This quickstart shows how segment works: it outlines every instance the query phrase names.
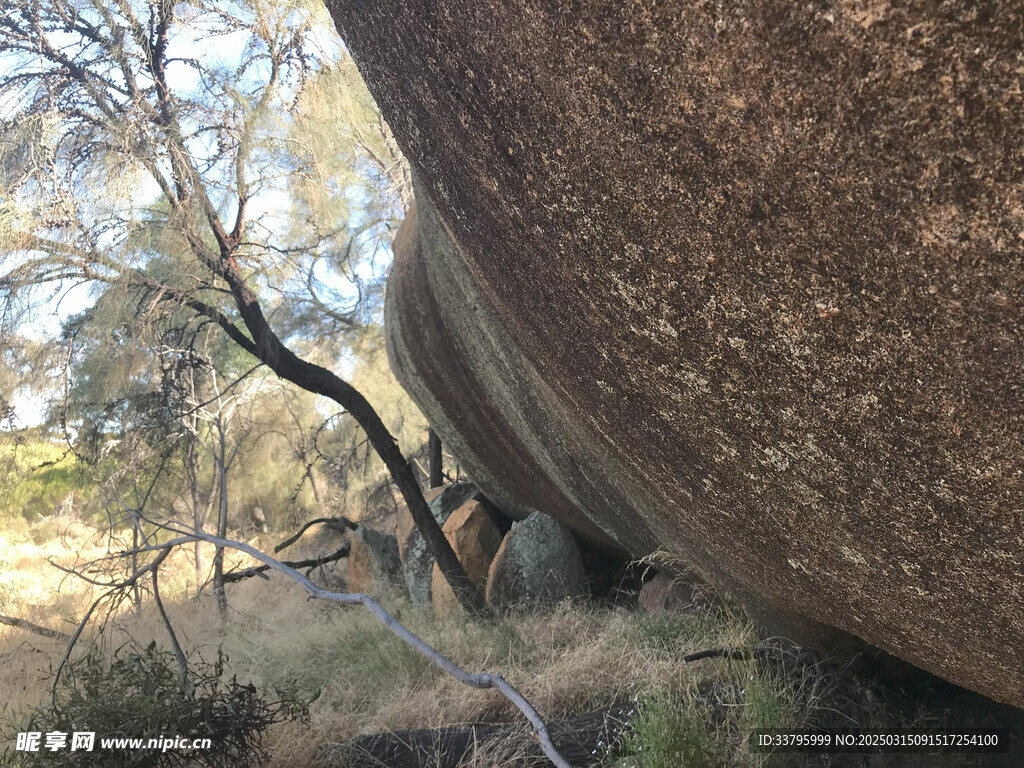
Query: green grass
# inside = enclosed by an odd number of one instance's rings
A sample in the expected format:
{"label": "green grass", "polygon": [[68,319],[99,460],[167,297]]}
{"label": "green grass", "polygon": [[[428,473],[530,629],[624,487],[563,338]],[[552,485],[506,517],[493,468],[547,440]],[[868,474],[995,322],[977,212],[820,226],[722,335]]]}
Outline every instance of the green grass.
{"label": "green grass", "polygon": [[[781,647],[762,660],[718,661],[717,671],[682,692],[653,691],[640,694],[627,732],[605,762],[611,768],[815,768],[830,764],[826,755],[790,753],[754,753],[749,740],[760,729],[803,731],[855,728],[880,731],[926,727],[941,729],[950,727],[941,713],[911,715],[892,703],[892,694],[875,681],[859,676],[846,667],[816,660],[810,653],[793,648]],[[978,755],[932,754],[899,754],[894,764],[892,755],[871,755],[863,765],[875,768],[967,768],[979,766]]]}
{"label": "green grass", "polygon": [[710,715],[689,696],[675,697],[663,694],[642,699],[631,722],[631,729],[616,752],[620,756],[610,764],[618,768],[633,766],[640,768],[717,768],[726,764],[723,745],[714,738]]}

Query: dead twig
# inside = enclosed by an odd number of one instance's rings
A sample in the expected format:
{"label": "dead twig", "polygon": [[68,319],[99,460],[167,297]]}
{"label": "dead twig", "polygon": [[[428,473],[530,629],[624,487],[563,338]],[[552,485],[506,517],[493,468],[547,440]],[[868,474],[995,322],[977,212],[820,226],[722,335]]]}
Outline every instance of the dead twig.
{"label": "dead twig", "polygon": [[352,530],[356,529],[358,525],[344,517],[323,517],[308,522],[302,526],[298,532],[275,547],[275,552],[279,552],[296,542],[308,529],[317,524],[330,524]]}
{"label": "dead twig", "polygon": [[[313,568],[342,559],[350,554],[351,544],[347,542],[332,554],[317,558],[298,561],[282,561],[284,565],[297,569]],[[255,576],[261,576],[272,567],[268,565],[262,565],[236,571],[232,571],[223,575],[225,583],[237,582]]]}
{"label": "dead twig", "polygon": [[708,658],[725,658],[735,660],[748,660],[760,655],[762,657],[773,652],[771,648],[759,647],[754,647],[750,648],[730,649],[710,649],[692,653],[683,657],[684,662],[689,663]]}

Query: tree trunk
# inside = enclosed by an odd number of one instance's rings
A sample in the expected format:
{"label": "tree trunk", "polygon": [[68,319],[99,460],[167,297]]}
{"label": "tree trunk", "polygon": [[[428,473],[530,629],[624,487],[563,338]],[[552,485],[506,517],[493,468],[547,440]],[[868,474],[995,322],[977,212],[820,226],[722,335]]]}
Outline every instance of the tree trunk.
{"label": "tree trunk", "polygon": [[445,577],[462,608],[472,615],[485,615],[490,613],[482,595],[465,571],[429,508],[410,464],[401,452],[396,441],[373,408],[360,392],[329,370],[300,358],[280,340],[269,326],[255,293],[246,284],[228,246],[223,242],[221,259],[217,263],[217,271],[228,283],[245,326],[253,336],[251,340],[227,318],[219,318],[218,323],[234,341],[268,366],[279,376],[310,392],[328,397],[343,407],[360,425],[391,475],[440,570]]}
{"label": "tree trunk", "polygon": [[[217,537],[226,538],[227,528],[228,499],[227,494],[227,469],[226,444],[223,424],[218,416],[216,423],[219,438],[218,453],[216,462],[218,473],[218,504]],[[221,617],[225,619],[227,612],[227,604],[223,564],[224,558],[224,550],[223,546],[217,546],[214,559],[213,589]]]}
{"label": "tree trunk", "polygon": [[[199,482],[200,466],[197,446],[198,438],[198,414],[194,411],[182,416],[189,436],[188,450],[184,463],[185,475],[189,488],[194,530],[201,532],[201,519]],[[190,405],[197,403],[198,399],[195,387],[195,368],[189,365],[184,383],[188,388],[185,402]],[[197,539],[194,545],[194,569],[196,580],[197,595],[203,582],[201,559],[201,542]]]}
{"label": "tree trunk", "polygon": [[[199,457],[195,442],[196,431],[192,431],[192,443],[189,448],[188,465],[188,471],[194,528],[198,532],[203,532],[205,514],[201,509],[202,502],[199,486],[199,476],[200,472]],[[203,570],[202,563],[201,542],[197,540],[194,546],[194,565],[196,580],[196,587],[197,595],[203,583]]]}
{"label": "tree trunk", "polygon": [[[138,572],[138,551],[141,545],[139,534],[139,527],[137,522],[133,527],[132,535],[133,539],[132,548],[132,566],[133,572]],[[132,596],[135,613],[140,615],[142,608],[142,601],[140,589],[137,582],[132,582]]]}
{"label": "tree trunk", "polygon": [[436,488],[443,485],[443,473],[442,446],[440,438],[432,428],[428,430],[428,451],[429,469],[428,488]]}

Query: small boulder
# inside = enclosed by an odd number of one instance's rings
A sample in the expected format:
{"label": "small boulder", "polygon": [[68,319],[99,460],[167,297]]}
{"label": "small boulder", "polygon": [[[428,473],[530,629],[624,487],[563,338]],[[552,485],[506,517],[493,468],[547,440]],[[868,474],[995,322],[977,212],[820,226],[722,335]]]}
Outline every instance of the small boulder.
{"label": "small boulder", "polygon": [[587,594],[588,586],[581,553],[571,532],[547,515],[536,512],[523,521],[515,523],[504,539],[489,569],[486,588],[486,601],[494,608],[500,610],[518,605],[557,601],[565,598]]}
{"label": "small boulder", "polygon": [[[502,534],[491,515],[480,501],[474,500],[459,507],[446,521],[442,529],[469,577],[481,591],[485,590],[489,568],[502,543]],[[435,562],[432,570],[431,599],[436,616],[446,616],[458,612],[459,605],[454,593]]]}
{"label": "small boulder", "polygon": [[[430,603],[431,578],[434,559],[428,550],[424,539],[407,508],[401,505],[395,530],[402,564],[402,570],[411,603],[415,605],[426,605]],[[424,494],[435,520],[442,526],[455,510],[479,495],[478,489],[470,483],[463,482],[428,490]]]}
{"label": "small boulder", "polygon": [[643,585],[638,597],[639,608],[644,612],[650,614],[662,612],[683,610],[697,604],[701,599],[698,588],[691,580],[684,578],[679,578],[665,572],[659,572],[654,578]]}
{"label": "small boulder", "polygon": [[348,566],[348,591],[355,593],[371,593],[377,584],[396,581],[401,571],[401,567],[395,535],[384,534],[364,526],[359,526],[350,533],[351,547]]}

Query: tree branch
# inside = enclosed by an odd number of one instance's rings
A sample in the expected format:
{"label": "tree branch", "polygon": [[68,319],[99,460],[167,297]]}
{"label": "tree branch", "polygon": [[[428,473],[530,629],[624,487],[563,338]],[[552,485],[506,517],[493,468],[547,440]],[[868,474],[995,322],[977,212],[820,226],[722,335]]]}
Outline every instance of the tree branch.
{"label": "tree branch", "polygon": [[70,635],[62,632],[45,627],[23,619],[0,615],[0,624],[3,624],[28,631],[37,635],[66,642],[70,639]]}
{"label": "tree branch", "polygon": [[487,615],[489,610],[478,588],[469,578],[425,500],[410,464],[399,449],[396,441],[375,410],[360,392],[329,370],[300,358],[281,342],[270,326],[255,294],[245,281],[233,257],[222,262],[220,274],[226,281],[235,298],[239,313],[254,342],[255,351],[248,350],[281,377],[310,392],[328,397],[343,407],[362,427],[375,451],[384,463],[403,497],[429,549],[463,609],[470,614]]}
{"label": "tree branch", "polygon": [[277,545],[274,551],[279,552],[295,543],[308,529],[315,525],[323,523],[328,524],[341,525],[350,530],[354,530],[359,526],[344,517],[321,517],[308,522],[301,527],[299,531],[289,538]]}
{"label": "tree branch", "polygon": [[294,568],[244,543],[203,533],[185,531],[169,525],[160,525],[166,530],[184,535],[158,544],[141,547],[139,551],[159,552],[157,560],[162,560],[172,548],[200,540],[219,546],[244,552],[273,570],[283,573],[304,588],[310,597],[346,605],[362,605],[393,634],[458,681],[470,687],[484,689],[495,689],[519,709],[531,724],[545,754],[558,768],[572,768],[555,747],[542,717],[527,699],[499,674],[468,672],[411,632],[370,596],[359,593],[339,593],[322,589]]}
{"label": "tree branch", "polygon": [[[298,561],[282,561],[282,564],[295,569],[304,569],[318,567],[342,559],[350,554],[351,544],[347,542],[333,553],[322,557]],[[232,571],[224,574],[224,583],[232,583],[256,576],[261,576],[272,567],[267,565],[253,567],[238,571]]]}
{"label": "tree branch", "polygon": [[168,633],[174,654],[179,667],[180,677],[180,685],[182,690],[188,692],[190,687],[187,661],[172,624],[167,614],[159,593],[158,574],[160,569],[154,568],[152,572],[152,579],[153,597],[162,621]]}

